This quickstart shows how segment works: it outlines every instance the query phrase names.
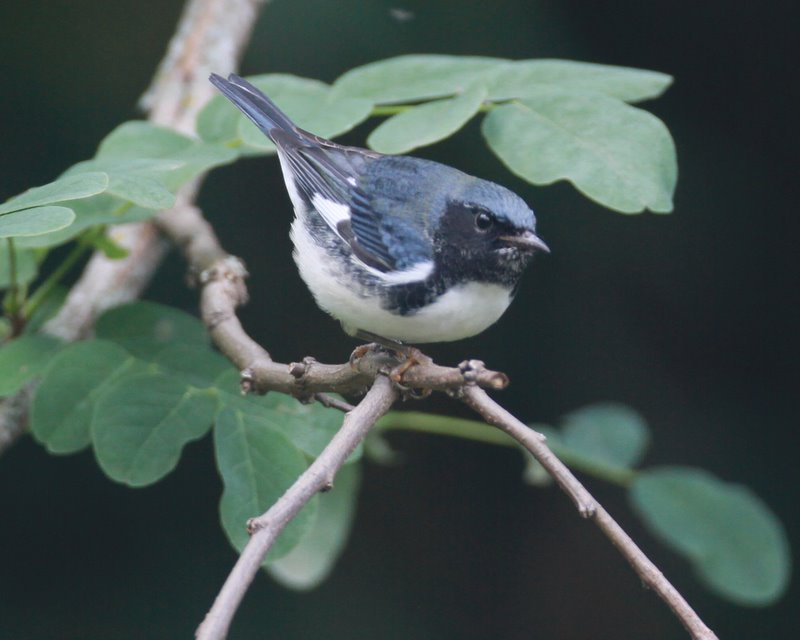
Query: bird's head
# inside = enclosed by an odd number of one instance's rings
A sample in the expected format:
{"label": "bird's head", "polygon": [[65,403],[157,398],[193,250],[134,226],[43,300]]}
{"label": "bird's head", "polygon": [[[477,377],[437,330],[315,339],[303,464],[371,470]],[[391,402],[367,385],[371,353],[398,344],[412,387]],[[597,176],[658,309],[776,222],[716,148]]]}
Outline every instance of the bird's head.
{"label": "bird's head", "polygon": [[435,237],[435,243],[440,262],[469,279],[511,286],[515,286],[519,277],[535,253],[540,251],[549,252],[548,246],[536,235],[536,219],[533,212],[521,198],[506,188],[485,180],[473,178],[451,193],[444,207]]}

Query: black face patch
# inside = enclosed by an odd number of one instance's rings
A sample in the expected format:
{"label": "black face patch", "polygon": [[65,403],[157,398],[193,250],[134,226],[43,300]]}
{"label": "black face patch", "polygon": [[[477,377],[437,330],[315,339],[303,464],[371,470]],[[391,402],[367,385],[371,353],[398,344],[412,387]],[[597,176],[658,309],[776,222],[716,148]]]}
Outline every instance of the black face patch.
{"label": "black face patch", "polygon": [[467,248],[484,247],[496,241],[501,234],[513,232],[508,225],[500,221],[494,213],[485,208],[475,204],[456,201],[449,201],[437,232],[454,244]]}
{"label": "black face patch", "polygon": [[452,200],[447,206],[434,238],[436,269],[446,281],[448,286],[462,282],[473,281],[497,284],[512,287],[516,285],[520,276],[531,256],[501,238],[519,233],[508,222],[498,217],[491,211],[477,204]]}

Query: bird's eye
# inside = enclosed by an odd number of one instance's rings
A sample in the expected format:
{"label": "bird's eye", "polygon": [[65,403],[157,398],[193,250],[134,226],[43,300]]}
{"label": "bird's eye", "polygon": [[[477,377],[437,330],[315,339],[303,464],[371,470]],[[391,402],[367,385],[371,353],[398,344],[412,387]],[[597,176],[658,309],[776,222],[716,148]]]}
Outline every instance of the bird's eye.
{"label": "bird's eye", "polygon": [[475,216],[475,227],[480,231],[484,232],[493,226],[494,222],[494,218],[490,214],[485,211],[478,211]]}

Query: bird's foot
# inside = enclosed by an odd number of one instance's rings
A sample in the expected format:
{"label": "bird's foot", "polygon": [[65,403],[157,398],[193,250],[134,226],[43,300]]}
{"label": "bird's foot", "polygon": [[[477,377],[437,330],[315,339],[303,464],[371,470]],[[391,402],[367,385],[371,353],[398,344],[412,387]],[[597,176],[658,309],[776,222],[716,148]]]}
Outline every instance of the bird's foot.
{"label": "bird's foot", "polygon": [[400,345],[401,348],[394,350],[398,355],[402,355],[405,359],[399,365],[392,369],[389,376],[391,380],[399,384],[403,385],[403,377],[408,370],[417,365],[429,365],[433,364],[433,359],[423,353],[416,347],[405,345]]}
{"label": "bird's foot", "polygon": [[[370,341],[369,343],[358,347],[351,353],[350,362],[351,366],[355,366],[356,361],[371,351],[390,351],[400,363],[389,371],[389,376],[391,380],[402,387],[406,387],[403,379],[406,372],[416,365],[433,365],[433,360],[415,347],[362,330],[358,330],[354,333],[359,338]],[[406,388],[409,394],[415,397],[426,397],[431,391],[419,390],[414,390]]]}
{"label": "bird's foot", "polygon": [[371,342],[366,344],[360,345],[354,349],[350,356],[349,361],[350,367],[354,370],[358,368],[358,361],[369,353],[372,352],[384,351],[385,350],[384,346],[376,342]]}

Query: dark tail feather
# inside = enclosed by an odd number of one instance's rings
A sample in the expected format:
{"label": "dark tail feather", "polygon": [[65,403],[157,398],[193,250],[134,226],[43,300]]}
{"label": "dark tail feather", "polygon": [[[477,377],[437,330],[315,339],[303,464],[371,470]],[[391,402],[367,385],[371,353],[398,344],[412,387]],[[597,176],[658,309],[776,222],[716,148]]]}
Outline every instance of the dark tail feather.
{"label": "dark tail feather", "polygon": [[272,139],[272,131],[277,128],[302,138],[293,122],[265,95],[250,83],[235,74],[231,74],[227,80],[216,74],[212,73],[208,80],[216,87],[262,131]]}

